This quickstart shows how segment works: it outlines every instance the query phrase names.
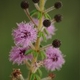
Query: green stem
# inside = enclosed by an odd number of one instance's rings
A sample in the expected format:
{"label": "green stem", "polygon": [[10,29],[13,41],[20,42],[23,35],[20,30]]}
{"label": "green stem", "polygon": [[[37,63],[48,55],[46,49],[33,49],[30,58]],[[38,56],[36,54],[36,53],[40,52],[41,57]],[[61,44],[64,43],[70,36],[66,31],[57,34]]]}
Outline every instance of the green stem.
{"label": "green stem", "polygon": [[29,71],[28,76],[28,80],[30,80],[31,75],[31,71]]}
{"label": "green stem", "polygon": [[[40,5],[41,13],[43,13],[44,9],[45,0],[40,0],[40,4],[38,5]],[[35,49],[38,50],[39,50],[40,42],[40,38],[38,37],[35,45]],[[38,31],[39,30],[42,28],[43,19],[43,16],[42,15],[39,21]]]}
{"label": "green stem", "polygon": [[25,10],[24,8],[25,15],[26,14],[29,19],[30,20],[31,20],[33,24],[37,27],[36,23],[34,21],[30,15],[28,9]]}
{"label": "green stem", "polygon": [[45,0],[40,0],[40,6],[42,12],[44,9]]}
{"label": "green stem", "polygon": [[44,50],[49,47],[53,45],[51,44],[49,44],[45,46],[40,49],[40,50]]}
{"label": "green stem", "polygon": [[[38,51],[40,47],[40,38],[38,36],[35,44],[35,50]],[[40,9],[42,14],[44,10],[44,4],[45,4],[45,0],[40,0],[40,4],[39,5],[40,5]],[[41,30],[41,29],[43,25],[42,24],[43,23],[43,15],[41,17],[39,21],[39,25],[38,25],[38,28],[36,29]],[[37,62],[37,57],[34,57],[34,59],[32,60],[32,64],[34,64],[35,62]],[[28,80],[30,80],[30,77],[32,73],[30,72],[28,76]],[[32,68],[32,67],[31,67]],[[32,70],[32,69],[31,69]]]}

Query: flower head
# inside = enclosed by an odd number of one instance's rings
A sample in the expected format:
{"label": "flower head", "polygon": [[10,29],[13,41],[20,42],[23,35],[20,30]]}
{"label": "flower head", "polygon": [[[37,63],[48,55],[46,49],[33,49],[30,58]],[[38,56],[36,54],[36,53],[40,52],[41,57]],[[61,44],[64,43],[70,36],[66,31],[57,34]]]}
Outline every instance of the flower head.
{"label": "flower head", "polygon": [[19,65],[23,63],[25,59],[26,60],[31,60],[32,59],[32,55],[28,54],[30,55],[25,55],[25,53],[27,49],[28,48],[24,48],[15,46],[16,47],[12,47],[12,49],[11,49],[9,57],[10,57],[10,61],[13,61],[13,64],[16,63]]}
{"label": "flower head", "polygon": [[48,36],[46,35],[48,39],[52,38],[52,35],[55,35],[55,32],[56,30],[53,24],[52,24],[47,28],[46,29],[49,35]]}
{"label": "flower head", "polygon": [[36,41],[37,36],[37,32],[36,28],[34,28],[33,24],[26,23],[22,22],[22,23],[17,24],[18,28],[13,30],[12,36],[13,34],[14,40],[16,45],[20,45],[24,47],[30,46],[30,42],[32,42],[32,43]]}
{"label": "flower head", "polygon": [[43,21],[44,28],[45,27],[49,27],[51,24],[50,20],[46,19]]}
{"label": "flower head", "polygon": [[27,1],[25,0],[21,2],[21,7],[22,9],[26,9],[29,8],[29,5]]}
{"label": "flower head", "polygon": [[46,68],[47,69],[53,71],[56,69],[60,70],[59,69],[63,66],[61,65],[65,63],[65,62],[62,54],[60,50],[58,49],[60,48],[53,48],[52,46],[46,49],[46,55],[47,57],[44,61],[44,65]]}
{"label": "flower head", "polygon": [[56,48],[57,48],[61,46],[61,41],[57,39],[55,39],[54,41],[53,39],[52,46]]}

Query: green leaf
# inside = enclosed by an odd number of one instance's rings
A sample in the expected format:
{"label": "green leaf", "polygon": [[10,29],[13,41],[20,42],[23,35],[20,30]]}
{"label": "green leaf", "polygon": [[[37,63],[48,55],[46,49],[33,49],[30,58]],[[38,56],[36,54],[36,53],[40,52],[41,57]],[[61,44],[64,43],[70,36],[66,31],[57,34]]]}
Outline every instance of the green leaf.
{"label": "green leaf", "polygon": [[32,75],[31,73],[30,80],[34,80],[35,78],[35,74],[33,73]]}
{"label": "green leaf", "polygon": [[40,76],[42,76],[42,72],[39,68],[38,71],[38,72]]}
{"label": "green leaf", "polygon": [[39,76],[37,74],[35,75],[36,79],[37,80],[41,80]]}
{"label": "green leaf", "polygon": [[38,19],[40,19],[42,17],[42,13],[38,11]]}
{"label": "green leaf", "polygon": [[51,21],[51,18],[49,14],[47,13],[44,14],[44,15],[46,19],[50,19]]}
{"label": "green leaf", "polygon": [[38,37],[41,37],[42,36],[42,32],[39,32],[38,35]]}
{"label": "green leaf", "polygon": [[40,52],[42,60],[46,58],[46,55],[44,51],[42,51]]}
{"label": "green leaf", "polygon": [[43,39],[46,43],[47,40],[45,35],[44,34],[43,32],[42,35]]}
{"label": "green leaf", "polygon": [[38,11],[35,9],[36,10],[32,10],[30,13],[30,17],[31,16],[35,15]]}
{"label": "green leaf", "polygon": [[44,32],[48,35],[49,35],[48,31],[45,29],[44,28]]}
{"label": "green leaf", "polygon": [[47,20],[48,18],[46,14],[45,12],[44,16]]}
{"label": "green leaf", "polygon": [[38,56],[38,53],[35,51],[33,51],[33,56],[36,57]]}
{"label": "green leaf", "polygon": [[34,50],[30,49],[26,51],[25,54],[29,54]]}

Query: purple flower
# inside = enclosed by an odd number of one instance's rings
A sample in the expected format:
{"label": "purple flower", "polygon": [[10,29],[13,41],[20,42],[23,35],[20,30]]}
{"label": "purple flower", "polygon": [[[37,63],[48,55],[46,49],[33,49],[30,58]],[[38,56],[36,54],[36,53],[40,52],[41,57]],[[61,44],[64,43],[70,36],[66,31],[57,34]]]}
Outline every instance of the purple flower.
{"label": "purple flower", "polygon": [[21,64],[26,60],[31,60],[32,59],[32,55],[28,54],[30,55],[25,55],[25,53],[27,49],[28,48],[24,48],[15,46],[16,47],[12,47],[12,49],[11,49],[9,57],[10,57],[10,61],[13,61],[13,64],[16,63],[19,65]]}
{"label": "purple flower", "polygon": [[58,69],[59,70],[65,62],[65,61],[61,52],[59,49],[60,48],[53,48],[52,46],[46,49],[46,55],[47,57],[44,61],[44,65],[46,68],[47,69],[53,71],[56,69]]}
{"label": "purple flower", "polygon": [[18,45],[25,47],[30,46],[30,41],[32,43],[36,41],[37,37],[37,31],[35,27],[34,29],[34,25],[29,23],[25,23],[24,22],[17,24],[18,28],[13,30],[12,36],[13,34],[15,44]]}
{"label": "purple flower", "polygon": [[56,30],[53,24],[51,24],[47,29],[46,27],[47,33],[48,31],[49,36],[46,35],[47,39],[49,39],[53,37],[51,36],[56,34],[55,33]]}
{"label": "purple flower", "polygon": [[[49,35],[46,35],[45,33],[46,38],[49,39],[53,37],[51,36],[56,34],[55,33],[56,30],[53,24],[52,23],[49,27],[45,28],[47,31]],[[35,19],[33,19],[36,24],[38,25],[39,24],[39,20],[34,18]],[[44,20],[44,19],[43,18],[43,20]]]}

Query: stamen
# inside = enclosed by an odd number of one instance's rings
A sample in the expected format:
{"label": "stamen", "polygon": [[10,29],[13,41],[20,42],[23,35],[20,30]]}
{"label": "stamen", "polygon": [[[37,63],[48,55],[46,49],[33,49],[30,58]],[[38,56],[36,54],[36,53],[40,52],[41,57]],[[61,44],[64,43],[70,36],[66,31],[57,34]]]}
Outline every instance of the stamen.
{"label": "stamen", "polygon": [[20,53],[18,54],[24,55],[26,51],[25,48],[24,50],[20,50]]}
{"label": "stamen", "polygon": [[53,63],[54,62],[58,61],[58,55],[57,57],[56,53],[52,59]]}

